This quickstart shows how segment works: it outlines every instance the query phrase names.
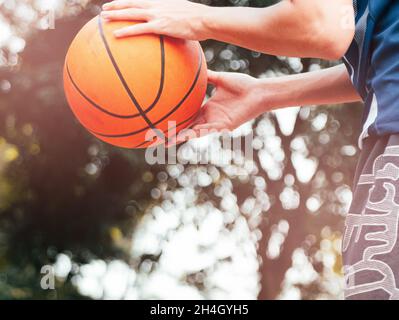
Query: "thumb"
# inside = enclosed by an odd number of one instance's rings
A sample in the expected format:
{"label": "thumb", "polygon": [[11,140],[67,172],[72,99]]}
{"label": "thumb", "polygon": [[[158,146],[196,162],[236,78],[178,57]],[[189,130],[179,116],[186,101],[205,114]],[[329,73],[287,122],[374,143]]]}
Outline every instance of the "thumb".
{"label": "thumb", "polygon": [[217,85],[220,80],[220,74],[219,72],[211,71],[213,70],[208,70],[208,82],[212,84]]}

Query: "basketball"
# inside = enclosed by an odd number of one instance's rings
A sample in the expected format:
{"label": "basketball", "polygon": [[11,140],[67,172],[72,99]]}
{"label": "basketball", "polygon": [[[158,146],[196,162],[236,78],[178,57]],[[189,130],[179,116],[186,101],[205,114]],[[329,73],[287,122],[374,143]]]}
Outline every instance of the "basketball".
{"label": "basketball", "polygon": [[114,37],[113,31],[132,24],[132,22],[108,22],[99,17],[95,17],[82,28],[73,41],[67,53],[64,68],[64,88],[67,100],[75,116],[87,130],[98,138],[113,145],[126,148],[143,148],[166,142],[183,129],[189,126],[198,114],[205,96],[207,81],[207,68],[205,58],[199,42],[182,40],[158,35],[148,34],[118,39]]}

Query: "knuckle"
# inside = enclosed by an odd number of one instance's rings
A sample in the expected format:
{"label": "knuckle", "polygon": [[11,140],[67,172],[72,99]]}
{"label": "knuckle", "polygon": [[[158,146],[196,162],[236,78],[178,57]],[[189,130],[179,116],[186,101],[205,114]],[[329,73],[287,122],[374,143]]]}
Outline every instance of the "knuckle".
{"label": "knuckle", "polygon": [[154,19],[156,17],[156,13],[155,10],[151,9],[145,9],[147,10],[143,10],[143,12],[146,17],[146,18],[150,19]]}
{"label": "knuckle", "polygon": [[151,23],[146,23],[148,24],[143,25],[143,29],[148,32],[152,33],[156,33],[156,32],[158,28],[156,27],[157,26]]}
{"label": "knuckle", "polygon": [[136,26],[131,26],[127,27],[123,29],[121,30],[123,30],[123,34],[127,35],[133,32],[134,32],[135,28],[134,27]]}
{"label": "knuckle", "polygon": [[134,8],[130,8],[126,10],[127,15],[132,16],[136,15],[135,14],[135,9]]}
{"label": "knuckle", "polygon": [[218,73],[213,73],[212,76],[215,82],[218,82],[216,83],[220,82],[221,78],[220,80],[220,74]]}
{"label": "knuckle", "polygon": [[168,25],[169,22],[167,18],[161,18],[157,20],[157,26],[162,29],[165,29]]}

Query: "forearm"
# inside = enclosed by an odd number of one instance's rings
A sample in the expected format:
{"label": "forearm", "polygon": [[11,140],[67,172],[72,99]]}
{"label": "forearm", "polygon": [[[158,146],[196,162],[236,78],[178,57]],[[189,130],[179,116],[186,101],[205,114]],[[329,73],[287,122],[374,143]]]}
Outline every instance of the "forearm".
{"label": "forearm", "polygon": [[259,80],[259,84],[255,89],[261,100],[257,113],[261,113],[275,109],[294,106],[315,105],[323,105],[347,103],[361,101],[361,98],[355,89],[352,84],[345,66],[343,64],[338,66],[318,71],[276,78]]}
{"label": "forearm", "polygon": [[302,57],[314,57],[328,59],[338,59],[344,54],[352,41],[354,34],[354,13],[352,0],[336,0],[332,1],[312,0],[283,0],[272,6],[264,8],[234,7],[212,7],[184,0],[118,0],[104,5],[102,15],[104,19],[116,21],[143,21],[138,24],[127,26],[114,32],[117,37],[125,37],[148,33],[152,33],[193,40],[213,39],[230,43],[267,54]]}
{"label": "forearm", "polygon": [[200,115],[193,125],[193,129],[201,134],[201,130],[207,132],[211,129],[220,130],[226,129],[232,130],[264,113],[275,109],[294,106],[331,104],[360,101],[360,99],[351,82],[347,70],[343,64],[329,69],[296,75],[279,77],[280,78],[257,79],[241,73],[221,72],[208,71],[208,81],[217,88],[212,96],[203,107]]}
{"label": "forearm", "polygon": [[264,8],[234,7],[210,7],[202,12],[202,22],[200,26],[205,38],[210,38],[229,43],[272,55],[278,55],[302,57],[317,57],[331,59],[340,58],[346,50],[352,40],[354,22],[342,26],[342,14],[344,6],[348,6],[348,0],[321,1],[301,0],[283,0],[275,5]]}

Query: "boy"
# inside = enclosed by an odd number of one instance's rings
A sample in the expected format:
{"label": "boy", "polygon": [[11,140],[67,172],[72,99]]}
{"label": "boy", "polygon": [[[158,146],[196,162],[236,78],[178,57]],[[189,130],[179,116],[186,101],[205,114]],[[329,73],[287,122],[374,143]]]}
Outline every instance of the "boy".
{"label": "boy", "polygon": [[102,16],[110,20],[139,20],[144,22],[114,32],[116,37],[123,37],[146,33],[154,33],[192,40],[215,39],[268,54],[301,57],[310,57],[334,60],[344,57],[345,64],[324,70],[279,78],[258,80],[243,74],[209,72],[209,81],[215,85],[216,93],[205,105],[193,128],[195,131],[233,129],[264,112],[279,108],[300,105],[319,105],[361,101],[365,102],[364,127],[359,140],[362,150],[355,176],[354,197],[347,217],[343,245],[344,262],[347,284],[345,295],[347,299],[399,299],[399,252],[398,233],[399,201],[396,196],[399,176],[399,46],[399,1],[389,0],[284,0],[268,8],[211,7],[182,0],[119,0],[104,5]]}

